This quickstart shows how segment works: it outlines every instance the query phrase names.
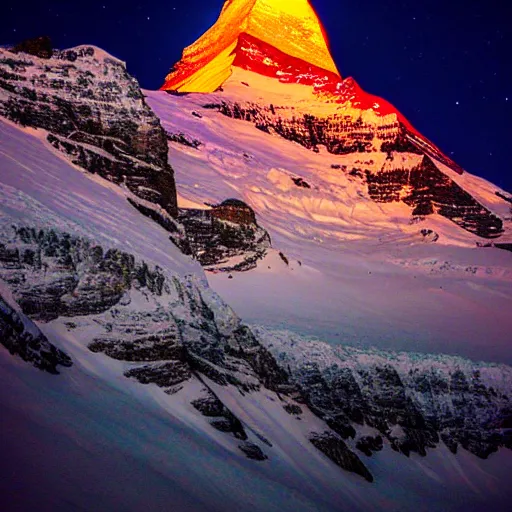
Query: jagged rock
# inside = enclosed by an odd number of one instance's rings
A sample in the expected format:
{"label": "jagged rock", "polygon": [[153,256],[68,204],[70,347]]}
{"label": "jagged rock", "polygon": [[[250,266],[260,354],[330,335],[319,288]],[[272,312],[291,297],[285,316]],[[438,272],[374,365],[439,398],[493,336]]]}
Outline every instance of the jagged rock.
{"label": "jagged rock", "polygon": [[[235,200],[227,200],[209,210],[180,209],[178,219],[184,225],[186,236],[186,244],[192,254],[207,270],[226,271],[244,271],[254,268],[258,260],[262,259],[270,246],[270,237],[267,232],[256,223],[254,211],[243,202]],[[233,258],[233,263],[229,262]]]}
{"label": "jagged rock", "polygon": [[202,145],[201,141],[195,139],[191,139],[183,133],[173,134],[167,133],[167,139],[171,142],[175,142],[192,148],[197,149]]}
{"label": "jagged rock", "polygon": [[39,37],[25,40],[18,44],[13,47],[12,50],[13,53],[24,53],[38,57],[44,59],[50,59],[53,54],[53,49],[52,45],[51,40],[48,36],[41,36]]}
{"label": "jagged rock", "polygon": [[330,432],[327,431],[322,433],[315,433],[311,434],[310,440],[313,445],[322,452],[340,467],[363,477],[369,482],[373,482],[373,477],[366,467],[359,458],[359,457],[350,450],[342,439]]}
{"label": "jagged rock", "polygon": [[299,177],[295,178],[291,178],[295,185],[306,189],[310,189],[311,187],[306,181]]}
{"label": "jagged rock", "polygon": [[287,266],[289,265],[289,261],[287,257],[281,252],[279,252],[279,256],[282,260]]}
{"label": "jagged rock", "polygon": [[160,387],[165,388],[169,388],[185,381],[189,379],[191,375],[189,367],[185,363],[178,361],[170,361],[162,363],[157,363],[134,368],[126,371],[124,375],[130,378],[134,378],[143,384],[155,384]]}
{"label": "jagged rock", "polygon": [[383,449],[383,438],[379,435],[377,436],[363,436],[359,438],[356,444],[356,448],[363,452],[365,455],[370,456],[372,455],[372,452],[379,451]]}
{"label": "jagged rock", "polygon": [[251,207],[242,201],[237,199],[227,199],[220,204],[212,206],[212,214],[214,218],[242,225],[257,225],[255,214]]}
{"label": "jagged rock", "polygon": [[425,240],[433,243],[437,242],[439,238],[439,234],[434,231],[430,229],[422,229],[420,232],[424,239]]}
{"label": "jagged rock", "polygon": [[172,215],[177,215],[177,202],[173,172],[167,161],[167,138],[159,120],[146,103],[137,81],[128,74],[124,63],[93,47],[83,46],[63,51],[52,51],[47,39],[39,39],[24,43],[13,50],[0,49],[0,115],[25,126],[48,130],[48,141],[57,149],[66,154],[73,163],[112,182],[125,185],[134,195],[160,206]]}
{"label": "jagged rock", "polygon": [[[374,173],[367,171],[366,176],[370,197],[377,202],[395,202],[402,201],[413,208],[412,216],[427,216],[435,212],[454,222],[464,229],[484,238],[494,238],[500,236],[503,231],[503,221],[483,206],[439,169],[429,157],[424,156],[420,164],[412,169],[396,169],[388,171],[384,170]],[[408,195],[403,194],[403,190],[408,190]]]}
{"label": "jagged rock", "polygon": [[[462,228],[483,238],[497,238],[503,233],[503,221],[458,185],[434,163],[433,158],[459,173],[463,170],[431,144],[409,129],[395,116],[374,116],[368,115],[357,117],[337,113],[321,118],[305,113],[296,113],[291,106],[282,105],[278,107],[259,105],[251,102],[241,103],[221,101],[203,107],[215,109],[226,116],[254,123],[258,128],[270,133],[274,133],[318,152],[318,146],[323,145],[330,153],[342,155],[357,153],[369,154],[382,151],[387,154],[388,160],[393,161],[395,153],[406,153],[412,156],[410,166],[385,168],[379,171],[355,167],[347,174],[367,182],[369,195],[375,202],[404,202],[412,208],[411,216],[426,216],[436,213],[450,219]],[[309,185],[299,178],[292,178],[298,187]],[[332,164],[331,168],[347,170],[346,165]],[[418,160],[417,155],[424,155],[420,165],[412,164]]]}
{"label": "jagged rock", "polygon": [[293,415],[299,416],[303,413],[302,408],[298,405],[290,403],[286,403],[288,404],[283,405],[283,408],[288,414]]}
{"label": "jagged rock", "polygon": [[[502,447],[510,446],[510,433],[497,422],[497,418],[508,418],[511,414],[510,388],[498,391],[494,388],[495,376],[493,365],[488,365],[492,384],[482,378],[480,369],[487,372],[487,366],[448,356],[428,356],[416,354],[397,354],[344,347],[332,347],[319,342],[298,342],[285,337],[267,336],[264,331],[256,330],[258,338],[271,351],[281,367],[288,368],[291,383],[297,386],[312,412],[324,420],[331,429],[345,439],[356,435],[360,425],[367,425],[376,429],[393,449],[407,456],[412,452],[423,456],[442,441],[455,454],[459,445],[481,458],[485,458]],[[507,372],[503,369],[503,379],[512,378]],[[361,445],[363,452],[368,447],[365,439]]]}
{"label": "jagged rock", "polygon": [[171,359],[182,361],[186,361],[186,352],[179,338],[179,331],[175,328],[166,328],[153,334],[137,337],[133,339],[127,339],[119,337],[105,338],[97,338],[89,345],[89,349],[94,352],[101,352],[115,359],[127,361],[158,361]]}
{"label": "jagged rock", "polygon": [[72,366],[72,361],[70,357],[62,351],[56,348],[32,322],[25,318],[8,304],[0,294],[0,342],[11,354],[19,356],[25,361],[30,363],[35,367],[49,373],[56,374],[60,372],[56,369],[60,365],[66,367]]}
{"label": "jagged rock", "polygon": [[267,460],[268,456],[262,451],[260,447],[246,440],[244,443],[238,445],[239,449],[250,459],[260,461]]}
{"label": "jagged rock", "polygon": [[[100,313],[105,311],[118,303],[134,281],[158,293],[162,291],[163,277],[158,270],[150,271],[144,263],[136,266],[133,256],[117,250],[109,250],[104,253],[102,248],[91,244],[86,240],[49,230],[38,230],[22,227],[16,230],[11,244],[0,244],[0,276],[12,285],[14,297],[24,312],[34,318],[47,321],[63,316],[83,315]],[[24,244],[21,251],[16,248],[16,242]]]}
{"label": "jagged rock", "polygon": [[238,439],[247,440],[247,435],[243,426],[239,419],[225,406],[211,390],[207,389],[205,397],[192,401],[191,405],[205,416],[210,418],[210,424],[218,430],[226,433],[230,433]]}

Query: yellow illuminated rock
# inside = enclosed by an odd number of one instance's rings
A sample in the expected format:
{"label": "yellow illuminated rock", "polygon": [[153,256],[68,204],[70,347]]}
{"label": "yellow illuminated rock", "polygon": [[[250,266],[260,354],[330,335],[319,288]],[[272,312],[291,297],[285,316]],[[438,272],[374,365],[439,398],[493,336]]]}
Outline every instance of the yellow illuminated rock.
{"label": "yellow illuminated rock", "polygon": [[[335,74],[339,74],[330,54],[322,26],[315,12],[307,0],[228,0],[224,5],[221,13],[216,23],[194,43],[185,49],[181,60],[167,77],[162,89],[184,92],[213,92],[229,77],[233,63],[236,57],[239,41],[242,35],[250,36],[251,40],[260,41],[295,59]],[[237,62],[243,62],[243,57],[238,56]]]}

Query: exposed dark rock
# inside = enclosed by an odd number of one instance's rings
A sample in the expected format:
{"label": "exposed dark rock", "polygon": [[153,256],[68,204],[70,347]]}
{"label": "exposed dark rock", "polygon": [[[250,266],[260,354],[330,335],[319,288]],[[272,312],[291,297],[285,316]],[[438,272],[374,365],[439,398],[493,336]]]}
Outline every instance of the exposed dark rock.
{"label": "exposed dark rock", "polygon": [[12,50],[13,53],[24,53],[38,57],[44,59],[50,59],[53,54],[53,50],[51,41],[48,36],[41,36],[39,37],[25,40],[18,44],[13,47]]}
{"label": "exposed dark rock", "polygon": [[186,364],[179,361],[169,361],[162,363],[157,363],[143,366],[139,366],[129,370],[125,371],[124,375],[130,378],[134,378],[143,384],[154,384],[163,388],[170,388],[189,379],[191,375],[190,370]]}
{"label": "exposed dark rock", "polygon": [[303,413],[302,408],[298,405],[290,403],[288,403],[283,406],[283,408],[288,414],[298,416],[302,414]]}
{"label": "exposed dark rock", "polygon": [[244,225],[257,224],[256,220],[256,216],[252,208],[242,201],[237,199],[227,199],[219,204],[212,207],[212,214],[215,218],[226,221],[232,222],[232,223]]}
{"label": "exposed dark rock", "polygon": [[372,455],[372,452],[381,451],[383,448],[383,441],[382,436],[378,435],[374,437],[372,436],[363,436],[359,438],[356,444],[356,448],[363,452],[365,455],[370,456]]}
{"label": "exposed dark rock", "polygon": [[[3,241],[0,245],[0,276],[10,287],[14,298],[26,314],[36,319],[47,321],[66,316],[104,315],[97,321],[104,331],[91,339],[89,347],[91,351],[105,354],[115,359],[132,363],[142,363],[127,370],[126,375],[145,383],[153,383],[167,390],[188,379],[193,372],[204,375],[220,385],[232,384],[245,392],[259,389],[262,384],[271,389],[280,391],[287,388],[288,377],[267,350],[258,342],[249,329],[234,318],[229,320],[230,330],[220,329],[216,315],[200,288],[186,280],[171,279],[157,267],[151,268],[144,262],[136,261],[132,255],[113,249],[105,250],[85,239],[54,231],[12,226],[12,233],[2,233]],[[144,295],[153,306],[137,312],[131,305],[131,294],[135,292]],[[157,299],[163,295],[174,298],[169,304],[169,297],[162,303]]]}
{"label": "exposed dark rock", "polygon": [[[62,351],[56,348],[33,323],[25,319],[6,302],[0,294],[0,342],[11,354],[19,356],[25,361],[37,368],[52,374],[59,374],[57,367],[60,365],[66,367],[72,366],[72,361],[70,357]],[[31,324],[27,328],[27,322]]]}
{"label": "exposed dark rock", "polygon": [[373,477],[366,467],[356,454],[351,451],[342,439],[328,431],[321,433],[313,433],[310,438],[311,443],[328,457],[335,463],[342,468],[361,476],[369,482],[373,482]]}
{"label": "exposed dark rock", "polygon": [[[248,270],[255,267],[258,260],[262,259],[270,246],[270,238],[267,232],[256,223],[254,212],[246,204],[236,200],[228,200],[210,210],[180,209],[178,220],[183,224],[185,231],[186,246],[189,251],[206,269],[213,270],[232,271],[236,270],[241,271]],[[237,262],[229,263],[230,258],[236,258]]]}
{"label": "exposed dark rock", "polygon": [[[412,169],[397,169],[388,171],[384,170],[376,173],[366,172],[369,196],[376,202],[397,202],[402,201],[411,207],[413,216],[424,216],[437,213],[449,219],[464,229],[484,238],[497,238],[503,233],[503,223],[501,219],[484,207],[446,175],[439,170],[431,159],[425,156],[420,164]],[[403,190],[407,187],[408,191],[407,195],[403,196]]]}
{"label": "exposed dark rock", "polygon": [[[393,449],[407,456],[412,452],[423,456],[442,441],[455,454],[459,445],[481,458],[485,458],[499,449],[510,445],[510,434],[499,419],[510,417],[510,397],[500,393],[482,382],[479,370],[465,370],[441,371],[436,368],[436,360],[430,361],[427,368],[423,362],[417,367],[411,362],[409,371],[405,372],[393,366],[394,357],[390,357],[390,364],[370,364],[360,367],[356,361],[352,367],[339,367],[339,359],[333,358],[332,365],[322,368],[314,357],[297,356],[303,349],[299,344],[278,347],[271,344],[272,352],[277,357],[280,365],[289,369],[290,381],[300,389],[303,398],[314,414],[323,419],[331,429],[343,438],[354,437],[359,425],[367,425],[376,429],[382,439],[386,439]],[[359,439],[357,447],[367,454],[381,443],[366,436]],[[322,354],[318,360],[324,362],[329,359],[327,347],[323,353],[318,348],[315,353]]]}
{"label": "exposed dark rock", "polygon": [[279,255],[282,260],[287,266],[289,265],[289,261],[287,257],[281,252],[279,252]]}
{"label": "exposed dark rock", "polygon": [[511,252],[512,252],[512,243],[496,243],[493,245],[497,248]]}
{"label": "exposed dark rock", "polygon": [[188,138],[185,134],[181,133],[173,134],[167,133],[167,138],[169,141],[178,143],[194,149],[198,149],[202,144],[200,140]]}
{"label": "exposed dark rock", "polygon": [[194,401],[190,404],[205,416],[210,418],[210,424],[215,428],[220,431],[231,434],[238,439],[247,440],[247,435],[243,426],[239,419],[219,400],[211,390],[207,390],[207,396],[203,398]]}
{"label": "exposed dark rock", "polygon": [[260,461],[267,460],[268,456],[264,454],[260,447],[248,441],[246,441],[238,445],[239,449],[250,459]]}
{"label": "exposed dark rock", "polygon": [[89,349],[94,352],[101,352],[115,359],[127,361],[156,361],[169,360],[186,361],[186,352],[179,338],[180,334],[176,326],[169,328],[165,328],[155,333],[136,337],[131,339],[127,339],[118,337],[106,338],[97,338],[89,345]]}
{"label": "exposed dark rock", "polygon": [[140,201],[136,201],[130,198],[127,198],[128,202],[144,215],[150,218],[165,229],[170,233],[170,239],[176,246],[180,248],[183,253],[188,255],[192,254],[188,239],[182,226],[164,210],[159,211],[157,206],[151,207],[141,204]]}
{"label": "exposed dark rock", "polygon": [[[412,216],[424,216],[437,213],[451,220],[464,229],[484,238],[498,238],[503,232],[502,220],[486,208],[435,166],[431,159],[437,160],[460,174],[465,171],[426,139],[410,130],[397,119],[375,117],[373,121],[363,121],[362,117],[355,119],[351,115],[335,114],[322,118],[288,111],[289,107],[262,106],[254,103],[223,103],[209,104],[204,107],[215,109],[226,116],[254,123],[257,128],[269,133],[274,133],[314,151],[318,151],[318,146],[323,144],[329,153],[338,154],[385,152],[392,161],[395,153],[405,153],[424,156],[421,165],[411,169],[396,169],[378,172],[372,172],[367,169],[354,167],[348,174],[353,177],[367,180],[370,197],[377,202],[403,201],[413,208]],[[298,178],[292,178],[297,186],[308,188],[309,184]],[[333,163],[332,168],[347,171],[346,166]]]}
{"label": "exposed dark rock", "polygon": [[424,239],[434,243],[438,241],[439,237],[438,233],[437,233],[430,229],[422,229],[420,232]]}
{"label": "exposed dark rock", "polygon": [[512,204],[512,196],[508,195],[506,195],[498,191],[496,191],[495,194],[502,199]]}
{"label": "exposed dark rock", "polygon": [[[138,286],[146,287],[155,293],[161,294],[164,278],[158,270],[151,270],[143,263],[136,265],[133,256],[117,250],[103,251],[102,247],[94,246],[86,240],[50,230],[38,230],[23,227],[15,229],[14,237],[10,245],[0,244],[0,276],[10,284],[13,291],[13,295],[25,314],[36,319],[47,321],[63,316],[71,316],[95,314],[101,313],[118,304],[124,294],[135,281]],[[21,252],[16,246],[17,241],[23,243]],[[13,277],[14,268],[17,272]]]}
{"label": "exposed dark rock", "polygon": [[297,178],[291,178],[294,183],[296,186],[308,189],[312,188],[311,187],[306,181],[299,177],[295,177]]}
{"label": "exposed dark rock", "polygon": [[[3,92],[0,102],[0,115],[24,126],[46,129],[49,133],[48,140],[56,149],[66,154],[73,163],[116,184],[123,184],[136,196],[159,205],[171,215],[177,215],[177,202],[173,172],[167,161],[167,138],[158,118],[147,105],[136,80],[129,75],[121,61],[104,55],[96,48],[85,46],[63,51],[48,51],[49,42],[45,39],[24,43],[14,50],[26,52],[17,54],[0,48],[0,88]],[[27,50],[31,55],[30,60],[26,54]]]}

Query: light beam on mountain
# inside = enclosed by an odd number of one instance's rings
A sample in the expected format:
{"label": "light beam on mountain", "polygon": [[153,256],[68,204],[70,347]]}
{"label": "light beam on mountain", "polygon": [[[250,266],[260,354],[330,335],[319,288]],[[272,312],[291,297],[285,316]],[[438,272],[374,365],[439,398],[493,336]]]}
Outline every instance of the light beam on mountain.
{"label": "light beam on mountain", "polygon": [[[184,92],[212,92],[222,84],[230,75],[232,65],[248,69],[255,67],[259,71],[266,69],[266,74],[285,72],[289,69],[319,73],[339,82],[340,76],[329,51],[323,28],[316,14],[307,0],[300,0],[293,2],[286,0],[227,0],[217,21],[209,30],[194,43],[184,50],[182,59],[167,77],[162,89]],[[259,61],[256,48],[261,45],[266,49],[275,48],[274,55],[266,55]],[[277,55],[286,58],[272,59]]]}

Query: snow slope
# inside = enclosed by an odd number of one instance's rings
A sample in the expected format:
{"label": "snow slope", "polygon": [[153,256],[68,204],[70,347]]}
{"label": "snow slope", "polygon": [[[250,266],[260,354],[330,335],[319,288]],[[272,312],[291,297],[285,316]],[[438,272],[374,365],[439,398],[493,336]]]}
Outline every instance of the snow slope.
{"label": "snow slope", "polygon": [[[235,275],[232,280],[223,274],[208,274],[209,282],[245,321],[317,335],[329,342],[424,352],[442,352],[491,361],[512,362],[511,338],[512,318],[508,313],[512,306],[512,253],[493,248],[476,248],[479,238],[438,215],[430,215],[418,224],[411,222],[411,209],[402,203],[376,203],[369,198],[364,182],[338,169],[344,165],[348,169],[371,164],[362,161],[371,158],[376,169],[385,164],[386,153],[334,155],[322,150],[318,154],[274,134],[264,133],[245,121],[231,119],[202,106],[221,101],[245,101],[293,105],[298,109],[333,109],[329,104],[312,102],[308,87],[285,84],[237,68],[220,93],[177,96],[146,91],[147,101],[161,119],[164,129],[171,134],[179,133],[202,142],[197,150],[171,141],[169,145],[169,160],[174,169],[182,204],[217,203],[229,197],[241,198],[257,212],[260,224],[271,234],[274,247],[293,262],[288,266],[274,253],[253,272]],[[440,169],[495,213],[506,219],[504,241],[510,238],[510,206],[496,196],[497,187],[480,178],[466,173],[460,175],[437,162]],[[420,155],[395,154],[394,166],[409,162]],[[435,244],[420,233],[423,228],[441,235]],[[296,186],[294,180],[301,177],[310,187]]]}
{"label": "snow slope", "polygon": [[[0,387],[2,462],[0,466],[0,505],[3,510],[161,510],[240,510],[248,506],[257,511],[379,510],[383,507],[408,511],[413,503],[417,510],[478,510],[485,504],[496,510],[505,510],[509,499],[508,479],[512,468],[510,453],[503,450],[485,462],[462,450],[455,457],[444,448],[432,451],[425,459],[413,454],[409,459],[388,449],[365,461],[377,480],[373,484],[340,469],[305,441],[305,431],[325,426],[306,409],[302,421],[285,413],[276,394],[265,389],[243,396],[236,387],[210,384],[251,432],[257,432],[272,441],[267,461],[257,462],[246,459],[221,432],[216,431],[192,409],[189,403],[201,384],[192,378],[181,392],[171,396],[153,385],[144,386],[121,375],[126,364],[87,350],[88,336],[101,326],[95,318],[81,317],[55,320],[37,324],[50,341],[70,355],[74,365],[57,376],[41,372],[0,347]],[[204,283],[200,268],[176,249],[165,231],[137,212],[126,200],[127,192],[98,177],[79,171],[45,142],[43,131],[23,130],[1,120],[0,125],[0,222],[3,235],[13,222],[70,232],[106,246],[119,248],[162,268],[164,273],[182,278],[191,274]],[[133,307],[145,308],[143,297],[134,297]],[[308,266],[304,271],[305,276],[319,272]],[[65,324],[75,321],[77,330]]]}

